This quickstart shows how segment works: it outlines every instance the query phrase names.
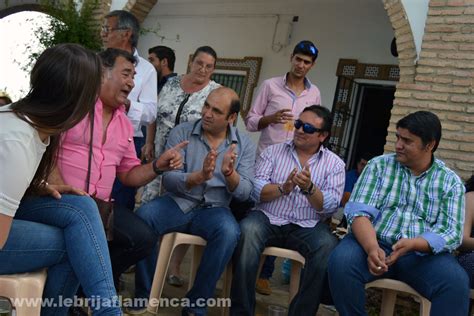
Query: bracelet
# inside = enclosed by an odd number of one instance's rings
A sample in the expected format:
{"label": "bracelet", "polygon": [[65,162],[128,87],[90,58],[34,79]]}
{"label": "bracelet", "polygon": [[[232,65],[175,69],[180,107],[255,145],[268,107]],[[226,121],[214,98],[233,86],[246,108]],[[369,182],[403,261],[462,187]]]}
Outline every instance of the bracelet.
{"label": "bracelet", "polygon": [[235,169],[231,169],[232,170],[228,173],[226,174],[222,174],[226,177],[229,177],[233,174],[234,170]]}
{"label": "bracelet", "polygon": [[156,163],[158,160],[158,158],[155,158],[152,162],[153,171],[154,171],[156,175],[162,175],[164,171],[160,170],[157,166]]}
{"label": "bracelet", "polygon": [[285,193],[281,184],[278,184],[277,187],[279,191],[281,194],[281,195],[285,195]]}

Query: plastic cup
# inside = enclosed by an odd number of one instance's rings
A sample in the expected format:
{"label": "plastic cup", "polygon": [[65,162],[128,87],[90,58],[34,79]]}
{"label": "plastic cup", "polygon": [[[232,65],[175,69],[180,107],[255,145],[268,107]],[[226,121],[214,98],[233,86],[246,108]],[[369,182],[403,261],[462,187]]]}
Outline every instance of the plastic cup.
{"label": "plastic cup", "polygon": [[288,132],[292,132],[294,129],[294,121],[292,120],[287,121],[284,125],[284,130]]}
{"label": "plastic cup", "polygon": [[276,305],[269,305],[268,307],[268,311],[267,315],[270,316],[283,316],[287,315],[287,311],[286,308]]}

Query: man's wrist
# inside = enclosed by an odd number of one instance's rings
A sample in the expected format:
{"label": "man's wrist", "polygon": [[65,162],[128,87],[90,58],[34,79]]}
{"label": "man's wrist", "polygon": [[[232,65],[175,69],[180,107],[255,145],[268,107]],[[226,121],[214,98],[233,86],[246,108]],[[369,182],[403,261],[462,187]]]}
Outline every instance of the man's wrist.
{"label": "man's wrist", "polygon": [[155,158],[152,162],[153,171],[154,171],[156,175],[162,175],[164,171],[159,168],[158,163],[158,158]]}
{"label": "man's wrist", "polygon": [[307,189],[301,189],[301,193],[304,195],[312,196],[310,195],[314,194],[315,189],[314,186],[313,182],[310,182],[310,184]]}
{"label": "man's wrist", "polygon": [[234,168],[231,169],[231,170],[225,173],[223,173],[224,177],[227,177],[225,178],[229,177],[233,174],[234,170]]}
{"label": "man's wrist", "polygon": [[277,187],[279,191],[281,194],[282,195],[288,195],[291,191],[290,192],[286,192],[284,188],[283,184],[277,184]]}

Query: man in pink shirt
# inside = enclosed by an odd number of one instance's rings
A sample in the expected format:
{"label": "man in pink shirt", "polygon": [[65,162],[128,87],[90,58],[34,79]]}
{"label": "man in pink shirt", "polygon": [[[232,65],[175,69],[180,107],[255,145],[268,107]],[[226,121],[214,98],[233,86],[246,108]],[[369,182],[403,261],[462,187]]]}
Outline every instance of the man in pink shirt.
{"label": "man in pink shirt", "polygon": [[[134,68],[135,58],[128,52],[118,49],[109,48],[99,54],[102,60],[104,71],[100,94],[95,106],[92,131],[92,155],[89,184],[85,183],[87,178],[91,135],[91,120],[88,116],[64,135],[55,169],[48,181],[55,184],[64,183],[85,190],[89,187],[88,194],[104,200],[110,199],[113,184],[116,176],[125,184],[133,187],[141,186],[149,182],[164,171],[171,170],[181,167],[182,163],[182,158],[178,150],[187,144],[182,143],[166,152],[161,156],[150,163],[142,165],[136,155],[133,139],[134,129],[126,115],[125,108],[123,104],[134,86]],[[114,206],[114,239],[109,243],[109,247],[115,284],[117,288],[120,274],[133,264],[150,254],[157,240],[155,233],[131,210],[119,205]]]}
{"label": "man in pink shirt", "polygon": [[294,49],[290,59],[291,65],[290,71],[282,77],[276,77],[268,79],[263,82],[247,116],[245,122],[248,131],[252,132],[261,131],[257,152],[257,157],[267,147],[271,145],[284,142],[293,138],[293,120],[298,117],[304,108],[311,105],[321,105],[320,90],[305,77],[309,71],[314,65],[318,54],[318,50],[312,42],[304,40],[297,44]]}
{"label": "man in pink shirt", "polygon": [[[304,40],[297,44],[294,49],[290,59],[291,67],[289,72],[282,77],[276,77],[268,79],[263,82],[247,116],[245,122],[248,131],[253,132],[261,131],[256,156],[258,158],[264,149],[271,145],[285,142],[292,139],[294,131],[293,120],[298,117],[305,107],[312,105],[321,105],[320,90],[305,77],[309,71],[314,65],[318,54],[318,50],[312,42]],[[257,282],[256,289],[260,294],[267,295],[271,294],[271,290],[269,280],[273,273],[275,257],[267,257],[260,276]]]}

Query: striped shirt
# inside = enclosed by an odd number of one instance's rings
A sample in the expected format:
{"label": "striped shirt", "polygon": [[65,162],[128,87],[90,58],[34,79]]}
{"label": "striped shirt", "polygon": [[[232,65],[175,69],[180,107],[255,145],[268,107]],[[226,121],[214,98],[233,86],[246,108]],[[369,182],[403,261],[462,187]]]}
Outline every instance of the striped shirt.
{"label": "striped shirt", "polygon": [[319,221],[331,216],[337,209],[343,193],[345,177],[345,164],[339,157],[328,149],[321,145],[320,150],[309,159],[308,163],[312,181],[317,188],[323,192],[323,209],[318,211],[311,205],[307,197],[301,191],[297,185],[290,194],[282,196],[269,202],[259,202],[262,189],[268,184],[283,184],[292,170],[296,167],[300,172],[304,166],[301,166],[292,140],[284,143],[269,146],[264,150],[257,161],[256,167],[254,189],[251,196],[258,202],[256,208],[264,212],[270,220],[271,224],[280,226],[292,223],[304,227],[314,227]]}
{"label": "striped shirt", "polygon": [[351,195],[350,199],[345,208],[345,213],[350,225],[355,217],[362,216],[370,218],[374,226],[378,239],[393,244],[401,238],[410,238],[423,237],[429,244],[434,253],[452,251],[461,244],[464,219],[464,187],[461,179],[440,160],[434,159],[431,167],[418,176],[412,175],[410,169],[397,162],[394,153],[373,158],[365,168],[358,180]]}

